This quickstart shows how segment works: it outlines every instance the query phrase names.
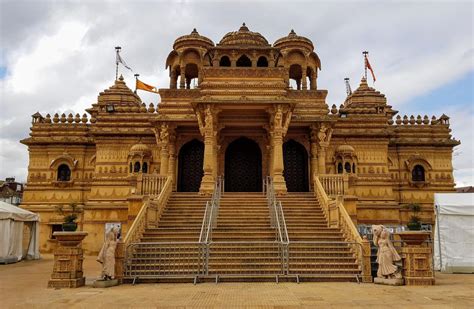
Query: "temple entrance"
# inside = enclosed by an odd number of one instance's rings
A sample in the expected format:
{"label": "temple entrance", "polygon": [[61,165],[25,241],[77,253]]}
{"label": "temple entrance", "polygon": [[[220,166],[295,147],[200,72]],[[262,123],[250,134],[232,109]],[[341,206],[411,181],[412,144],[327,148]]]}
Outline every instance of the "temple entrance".
{"label": "temple entrance", "polygon": [[258,144],[250,139],[242,137],[232,142],[227,148],[225,155],[225,191],[230,192],[258,192],[262,191],[262,155]]}
{"label": "temple entrance", "polygon": [[284,170],[284,175],[288,192],[305,192],[309,191],[308,172],[308,157],[307,152],[304,146],[297,142],[293,140],[289,140],[283,144]]}
{"label": "temple entrance", "polygon": [[178,184],[177,189],[181,192],[198,192],[200,187],[201,182],[203,175],[203,168],[204,148],[204,143],[195,139],[182,146],[179,152],[178,161]]}

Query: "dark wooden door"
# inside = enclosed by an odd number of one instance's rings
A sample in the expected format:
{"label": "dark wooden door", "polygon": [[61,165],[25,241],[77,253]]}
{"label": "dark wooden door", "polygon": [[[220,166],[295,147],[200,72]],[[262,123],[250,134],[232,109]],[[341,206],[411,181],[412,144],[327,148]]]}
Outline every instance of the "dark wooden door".
{"label": "dark wooden door", "polygon": [[305,192],[309,191],[308,172],[308,157],[307,152],[303,145],[293,140],[284,143],[283,147],[284,165],[284,175],[286,183],[287,189],[290,192]]}
{"label": "dark wooden door", "polygon": [[183,192],[198,192],[200,187],[201,182],[203,175],[204,144],[200,141],[196,140],[192,140],[181,147],[178,158],[178,191]]}
{"label": "dark wooden door", "polygon": [[225,191],[230,192],[258,192],[262,191],[262,158],[260,149],[257,143],[247,138],[239,138],[230,144],[227,149],[225,155]]}

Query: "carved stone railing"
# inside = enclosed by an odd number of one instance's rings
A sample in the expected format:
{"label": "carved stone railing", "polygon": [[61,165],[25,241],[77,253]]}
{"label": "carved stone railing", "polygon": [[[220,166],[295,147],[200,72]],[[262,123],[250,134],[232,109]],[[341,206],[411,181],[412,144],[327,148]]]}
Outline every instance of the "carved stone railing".
{"label": "carved stone railing", "polygon": [[[359,233],[350,216],[343,205],[343,200],[340,196],[335,199],[330,199],[323,186],[319,178],[315,178],[315,194],[318,199],[320,204],[327,219],[329,227],[339,228],[348,242],[355,244],[353,250],[356,253],[362,273],[362,282],[371,282],[372,279],[370,273],[370,259],[367,264],[367,250],[370,254],[370,243],[362,238]],[[363,249],[361,250],[355,246],[359,246]]]}
{"label": "carved stone railing", "polygon": [[343,195],[347,192],[348,180],[348,176],[345,174],[326,174],[322,175],[319,175],[318,177],[321,184],[325,191],[328,196],[336,196]]}
{"label": "carved stone railing", "polygon": [[167,176],[162,176],[156,173],[152,174],[140,174],[137,178],[137,187],[136,194],[143,195],[148,195],[155,196],[160,194],[167,180]]}
{"label": "carved stone railing", "polygon": [[145,228],[155,226],[163,210],[172,191],[172,178],[168,176],[162,187],[158,196],[155,199],[149,198],[145,200],[143,205],[137,215],[134,221],[128,230],[126,235],[124,239],[125,247],[132,243],[140,241]]}

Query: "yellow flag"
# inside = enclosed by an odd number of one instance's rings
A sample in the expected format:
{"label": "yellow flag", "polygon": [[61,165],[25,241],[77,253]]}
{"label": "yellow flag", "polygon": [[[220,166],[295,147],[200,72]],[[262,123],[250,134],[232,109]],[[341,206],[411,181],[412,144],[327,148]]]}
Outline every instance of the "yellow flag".
{"label": "yellow flag", "polygon": [[151,92],[158,93],[157,88],[153,86],[147,84],[143,82],[138,79],[136,79],[136,89],[138,89]]}

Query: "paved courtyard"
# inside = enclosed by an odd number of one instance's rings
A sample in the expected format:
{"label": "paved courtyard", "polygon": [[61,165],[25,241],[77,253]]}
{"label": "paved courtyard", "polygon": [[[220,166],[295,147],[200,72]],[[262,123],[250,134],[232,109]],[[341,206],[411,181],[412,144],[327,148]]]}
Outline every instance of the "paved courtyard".
{"label": "paved courtyard", "polygon": [[52,255],[43,255],[43,259],[38,261],[26,261],[10,265],[0,265],[0,308],[98,308],[125,308],[130,307],[153,308],[321,308],[367,308],[384,307],[407,308],[474,308],[474,275],[456,275],[436,274],[437,285],[432,287],[395,287],[370,284],[342,283],[218,283],[203,283],[195,285],[190,283],[170,284],[152,284],[126,285],[105,289],[96,289],[91,287],[92,282],[100,272],[100,267],[93,257],[86,257],[84,267],[88,285],[82,288],[57,290],[45,288],[52,269],[53,259]]}

